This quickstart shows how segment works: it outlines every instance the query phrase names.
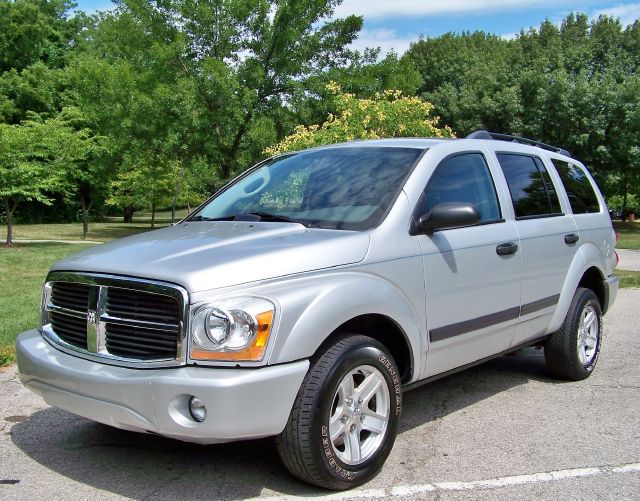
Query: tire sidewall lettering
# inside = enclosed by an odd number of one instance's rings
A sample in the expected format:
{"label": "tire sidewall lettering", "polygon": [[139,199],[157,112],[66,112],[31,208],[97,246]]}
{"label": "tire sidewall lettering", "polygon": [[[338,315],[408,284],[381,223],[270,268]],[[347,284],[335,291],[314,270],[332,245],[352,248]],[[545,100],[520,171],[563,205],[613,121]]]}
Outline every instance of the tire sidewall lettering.
{"label": "tire sidewall lettering", "polygon": [[[319,442],[322,459],[336,476],[341,479],[351,482],[356,481],[360,474],[364,474],[370,465],[365,464],[363,469],[354,471],[337,457],[332,446],[327,425],[330,414],[330,408],[329,411],[322,413],[322,422],[319,428]],[[392,361],[384,354],[377,350],[378,354],[374,360],[370,359],[368,363],[377,368],[387,375],[391,382],[390,392],[393,396],[391,402],[391,414],[397,421],[401,413],[402,401],[402,392],[400,379]],[[349,365],[345,365],[340,372],[340,377],[336,378],[336,381],[340,381],[342,373],[349,369]],[[389,436],[387,431],[384,441],[388,442]],[[375,457],[368,460],[375,463]],[[363,465],[356,466],[362,468]],[[387,447],[386,443],[383,448]]]}

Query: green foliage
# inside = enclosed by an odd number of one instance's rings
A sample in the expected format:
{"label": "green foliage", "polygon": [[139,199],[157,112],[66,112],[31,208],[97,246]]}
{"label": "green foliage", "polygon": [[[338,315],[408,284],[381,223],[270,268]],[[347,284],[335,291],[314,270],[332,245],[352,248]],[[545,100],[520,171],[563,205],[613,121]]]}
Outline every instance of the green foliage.
{"label": "green foliage", "polygon": [[0,73],[13,69],[21,71],[37,61],[45,61],[49,67],[60,67],[64,65],[65,58],[69,45],[74,38],[82,21],[82,17],[68,17],[68,11],[77,5],[70,0],[13,0],[0,3],[0,57]]}
{"label": "green foliage", "polygon": [[358,139],[375,139],[387,137],[452,137],[452,132],[448,127],[438,128],[438,118],[433,116],[433,107],[430,103],[423,101],[416,97],[402,97],[401,92],[389,90],[370,99],[358,99],[352,94],[342,93],[337,83],[333,82],[326,87],[334,96],[335,114],[331,113],[322,125],[297,126],[294,133],[275,145],[266,149],[267,153],[271,155],[317,146]]}
{"label": "green foliage", "polygon": [[4,204],[8,224],[7,245],[11,245],[11,233],[12,215],[21,201],[36,200],[44,204],[51,204],[51,193],[65,190],[68,170],[72,168],[75,163],[86,159],[94,144],[87,130],[75,130],[70,123],[76,115],[73,109],[64,111],[54,118],[44,120],[36,114],[32,114],[31,118],[18,125],[0,124],[0,197]]}
{"label": "green foliage", "polygon": [[[0,151],[4,172],[22,166],[8,203],[3,199],[8,220],[18,199],[42,202],[64,198],[81,211],[86,235],[89,218],[103,213],[105,201],[128,209],[195,204],[246,167],[262,159],[270,145],[302,145],[359,137],[451,134],[433,121],[435,115],[459,137],[479,128],[521,134],[567,148],[588,165],[608,195],[640,193],[640,20],[625,28],[617,20],[605,16],[592,20],[581,14],[568,15],[559,26],[548,21],[509,40],[480,32],[455,34],[417,40],[406,54],[381,56],[375,47],[360,53],[348,49],[362,27],[362,18],[333,19],[333,11],[340,0],[167,0],[118,0],[116,10],[91,16],[71,12],[75,5],[69,0],[16,0],[0,2],[0,119],[4,144],[26,148],[10,158]],[[49,142],[31,143],[26,129],[62,120],[72,137],[70,149],[79,147],[76,140],[92,138],[84,154],[65,162],[55,134]],[[44,170],[47,174],[30,185],[22,181]],[[355,105],[382,109],[382,119]],[[337,94],[328,83],[336,82],[345,94]],[[384,91],[401,90],[401,100]]]}
{"label": "green foliage", "polygon": [[626,201],[624,195],[613,195],[607,199],[607,205],[609,209],[619,211],[626,209],[632,212],[635,211],[640,210],[640,204],[639,202],[640,196],[633,194],[627,194]]}
{"label": "green foliage", "polygon": [[484,129],[519,134],[564,147],[590,166],[600,185],[610,194],[640,191],[640,81],[638,74],[640,59],[640,20],[625,29],[618,20],[604,16],[591,21],[584,14],[571,14],[565,18],[559,27],[549,21],[543,22],[539,28],[521,32],[514,40],[509,41],[481,33],[448,34],[438,38],[423,39],[413,44],[407,55],[413,60],[423,79],[421,91],[426,99],[434,104],[436,113],[462,137],[475,130]]}

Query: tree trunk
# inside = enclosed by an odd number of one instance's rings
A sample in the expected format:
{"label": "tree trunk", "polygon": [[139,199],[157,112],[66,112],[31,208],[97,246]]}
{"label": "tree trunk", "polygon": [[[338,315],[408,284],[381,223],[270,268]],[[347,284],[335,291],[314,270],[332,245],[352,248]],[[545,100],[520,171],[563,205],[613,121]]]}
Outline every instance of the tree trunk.
{"label": "tree trunk", "polygon": [[622,212],[622,218],[623,222],[626,222],[628,217],[628,186],[626,182],[624,185],[623,205]]}
{"label": "tree trunk", "polygon": [[155,211],[156,205],[155,201],[153,201],[151,207],[151,228],[154,228],[155,226]]}
{"label": "tree trunk", "polygon": [[13,234],[12,221],[12,217],[15,210],[18,204],[17,200],[13,202],[13,207],[11,204],[11,199],[8,197],[4,197],[4,204],[6,213],[7,223],[7,229],[6,246],[13,246],[12,238]]}
{"label": "tree trunk", "polygon": [[132,223],[133,221],[134,207],[132,206],[127,206],[123,208],[123,215],[124,223]]}
{"label": "tree trunk", "polygon": [[177,200],[181,190],[182,176],[183,172],[181,167],[178,178],[174,192],[173,200],[172,200],[171,223],[173,225],[175,221],[175,216]]}
{"label": "tree trunk", "polygon": [[187,209],[188,215],[192,213],[191,212],[190,202],[187,202]]}
{"label": "tree trunk", "polygon": [[89,227],[88,214],[91,209],[93,201],[87,204],[84,194],[80,198],[81,205],[83,217],[83,240],[86,240],[88,232]]}

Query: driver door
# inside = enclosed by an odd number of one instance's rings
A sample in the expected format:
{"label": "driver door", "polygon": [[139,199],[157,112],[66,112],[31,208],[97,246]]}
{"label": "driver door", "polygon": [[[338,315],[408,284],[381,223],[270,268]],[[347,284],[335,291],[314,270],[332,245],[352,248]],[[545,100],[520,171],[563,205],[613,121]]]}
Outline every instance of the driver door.
{"label": "driver door", "polygon": [[439,203],[454,202],[471,203],[481,215],[479,223],[466,227],[441,230],[417,236],[422,250],[426,289],[426,307],[429,348],[423,377],[429,377],[473,362],[505,350],[510,346],[520,312],[520,290],[521,258],[518,235],[513,221],[503,218],[504,194],[497,191],[492,170],[484,152],[480,151],[457,152],[435,160],[437,164],[416,207],[415,217],[426,214]]}

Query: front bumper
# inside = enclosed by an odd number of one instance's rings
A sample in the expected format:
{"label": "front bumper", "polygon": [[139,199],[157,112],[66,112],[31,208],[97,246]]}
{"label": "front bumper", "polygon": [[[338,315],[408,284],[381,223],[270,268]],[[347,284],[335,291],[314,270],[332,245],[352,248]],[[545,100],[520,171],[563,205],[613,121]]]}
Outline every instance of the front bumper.
{"label": "front bumper", "polygon": [[[308,360],[256,369],[189,367],[154,369],[134,369],[107,365],[78,358],[60,351],[44,340],[36,329],[19,334],[16,346],[18,366],[21,380],[26,387],[43,397],[48,404],[101,423],[128,430],[154,433],[184,441],[200,443],[215,443],[277,435],[284,429],[295,398],[309,366]],[[208,408],[205,422],[198,423],[191,418],[188,408],[188,402],[191,395],[197,396]]]}

